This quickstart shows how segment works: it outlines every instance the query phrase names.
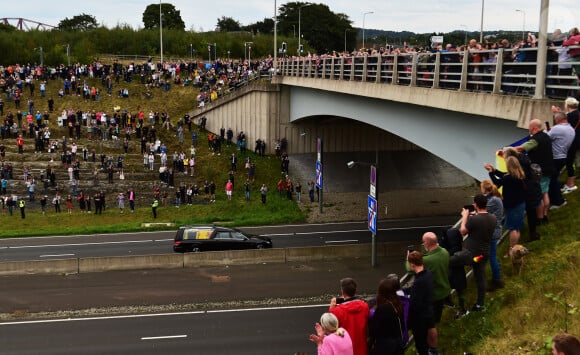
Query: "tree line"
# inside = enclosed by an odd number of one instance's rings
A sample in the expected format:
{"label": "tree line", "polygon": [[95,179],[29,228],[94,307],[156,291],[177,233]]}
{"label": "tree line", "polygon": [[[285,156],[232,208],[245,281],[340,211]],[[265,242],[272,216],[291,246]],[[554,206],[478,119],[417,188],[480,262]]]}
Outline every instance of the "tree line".
{"label": "tree line", "polygon": [[[163,30],[163,43],[164,57],[201,60],[221,58],[240,59],[265,57],[273,54],[274,19],[268,18],[246,25],[230,17],[223,16],[217,19],[215,31],[199,32],[186,30],[179,10],[169,3],[147,5],[142,16],[144,27],[137,29],[121,24],[111,28],[100,26],[94,16],[83,13],[61,21],[56,29],[45,31],[36,30],[20,31],[10,25],[0,24],[0,49],[3,55],[0,61],[2,65],[18,63],[41,63],[52,66],[68,63],[90,63],[95,58],[105,54],[129,56],[159,56],[161,47],[159,31],[160,24]],[[345,50],[351,51],[361,45],[360,29],[352,27],[352,22],[346,14],[334,13],[327,5],[302,2],[289,2],[280,6],[278,10],[278,49],[285,42],[286,52],[278,55],[297,55],[299,38],[303,48],[302,54],[310,52],[319,54]],[[400,45],[404,43],[414,46],[428,46],[430,36],[443,33],[420,34],[367,29],[366,41],[367,47],[380,47],[391,44]],[[460,44],[464,42],[465,32],[455,31],[444,35],[446,42]]]}

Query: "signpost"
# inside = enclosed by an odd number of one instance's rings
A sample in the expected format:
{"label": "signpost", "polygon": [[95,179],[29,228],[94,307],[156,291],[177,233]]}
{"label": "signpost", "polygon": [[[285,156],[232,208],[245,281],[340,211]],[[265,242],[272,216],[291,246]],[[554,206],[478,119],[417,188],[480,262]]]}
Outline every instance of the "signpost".
{"label": "signpost", "polygon": [[371,264],[374,268],[376,261],[376,245],[377,223],[378,207],[377,186],[377,169],[375,165],[371,165],[370,170],[370,183],[368,201],[368,229],[372,232],[371,239]]}
{"label": "signpost", "polygon": [[316,172],[316,186],[319,190],[318,189],[319,209],[319,213],[323,213],[323,159],[323,143],[322,138],[317,138],[317,149]]}
{"label": "signpost", "polygon": [[373,239],[377,232],[377,215],[378,211],[377,204],[377,200],[373,197],[369,195],[368,198],[368,228],[371,232],[373,235]]}

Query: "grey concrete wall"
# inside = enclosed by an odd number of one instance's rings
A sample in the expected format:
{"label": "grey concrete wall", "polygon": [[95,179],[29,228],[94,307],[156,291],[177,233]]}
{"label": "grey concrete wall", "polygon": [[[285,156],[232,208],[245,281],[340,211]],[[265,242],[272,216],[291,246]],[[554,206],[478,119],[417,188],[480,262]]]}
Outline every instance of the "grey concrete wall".
{"label": "grey concrete wall", "polygon": [[78,259],[61,259],[59,260],[24,261],[12,262],[4,262],[0,263],[0,275],[3,276],[22,275],[31,274],[75,274],[79,272],[78,267]]}
{"label": "grey concrete wall", "polygon": [[137,256],[107,257],[81,258],[78,259],[78,273],[99,272],[118,270],[158,269],[163,269],[184,268],[183,255],[179,254],[161,254],[159,255],[143,255]]}
{"label": "grey concrete wall", "polygon": [[[117,257],[79,258],[52,260],[12,262],[0,262],[0,276],[6,276],[30,274],[67,274],[97,272],[120,270],[161,269],[173,269],[205,266],[280,263],[305,260],[327,260],[341,258],[370,258],[371,248],[369,243],[361,245],[348,245],[280,249],[225,251],[181,254],[169,254]],[[377,247],[377,257],[403,255],[406,244],[402,243],[379,243]]]}
{"label": "grey concrete wall", "polygon": [[204,115],[207,119],[207,130],[218,134],[222,127],[226,129],[232,128],[235,137],[241,130],[245,132],[248,143],[248,149],[253,150],[257,139],[266,140],[266,148],[269,154],[274,153],[274,141],[278,137],[281,115],[279,111],[281,99],[280,86],[264,82],[256,81],[234,93],[206,105],[202,108],[194,110],[189,115],[196,121]]}
{"label": "grey concrete wall", "polygon": [[535,118],[546,118],[551,120],[552,115],[550,109],[552,104],[561,106],[563,102],[549,99],[537,100],[525,97],[510,95],[497,95],[465,91],[437,89],[361,82],[287,76],[277,76],[273,78],[272,83],[295,87],[300,87],[364,97],[398,102],[465,113],[498,118],[517,122],[517,127],[526,128],[530,119]]}

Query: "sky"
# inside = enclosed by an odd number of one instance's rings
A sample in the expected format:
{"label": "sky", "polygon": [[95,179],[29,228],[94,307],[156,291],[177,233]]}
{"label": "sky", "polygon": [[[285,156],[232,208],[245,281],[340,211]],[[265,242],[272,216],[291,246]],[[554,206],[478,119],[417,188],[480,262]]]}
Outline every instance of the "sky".
{"label": "sky", "polygon": [[[346,14],[356,27],[363,28],[423,33],[438,32],[449,32],[454,30],[479,31],[483,3],[484,7],[483,31],[506,30],[516,31],[521,30],[537,32],[539,27],[541,0],[412,0],[406,1],[384,0],[324,0],[311,2],[326,4],[332,12]],[[26,7],[14,0],[3,4],[0,14],[0,18],[22,18],[56,26],[61,20],[85,13],[94,16],[99,24],[110,28],[120,24],[126,24],[136,29],[143,27],[142,14],[147,6],[158,2],[147,0],[88,0],[82,1],[60,0],[56,1],[38,0],[26,0]],[[217,0],[207,1],[183,0],[163,0],[163,2],[173,4],[180,12],[187,30],[202,31],[214,30],[218,19],[223,16],[230,17],[246,25],[274,16],[274,0]],[[544,0],[549,2],[548,32],[552,32],[556,27],[566,32],[573,27],[580,27],[580,11],[579,0]],[[277,6],[291,1],[277,0]],[[302,8],[303,13],[309,8]]]}

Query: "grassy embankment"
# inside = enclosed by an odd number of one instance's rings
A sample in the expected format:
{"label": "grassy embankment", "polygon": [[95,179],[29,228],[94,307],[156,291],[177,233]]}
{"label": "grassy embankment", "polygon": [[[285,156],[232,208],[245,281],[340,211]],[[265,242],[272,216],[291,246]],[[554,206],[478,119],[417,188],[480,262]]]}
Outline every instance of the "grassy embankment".
{"label": "grassy embankment", "polygon": [[[255,181],[252,185],[251,202],[245,202],[243,186],[246,179],[243,155],[233,147],[222,146],[222,155],[212,155],[207,146],[207,134],[201,131],[196,158],[196,178],[181,176],[176,177],[176,187],[182,180],[187,184],[196,183],[201,187],[205,179],[215,181],[217,197],[216,203],[187,205],[177,208],[173,207],[174,190],[170,190],[167,207],[159,207],[157,222],[171,222],[177,225],[192,223],[221,223],[239,226],[243,225],[300,222],[306,219],[295,202],[280,198],[275,191],[276,183],[280,177],[280,161],[273,156],[259,157],[252,152],[247,153],[256,164]],[[135,80],[128,84],[122,80],[114,86],[112,97],[107,95],[99,80],[86,78],[89,84],[102,89],[99,101],[85,101],[82,97],[70,96],[59,98],[57,93],[62,84],[61,80],[48,80],[46,98],[40,98],[38,81],[34,97],[35,109],[43,112],[48,109],[48,97],[54,97],[55,106],[50,125],[53,139],[68,134],[67,128],[58,128],[56,118],[64,109],[105,111],[112,115],[113,107],[118,106],[135,114],[142,109],[146,114],[146,125],[149,111],[166,111],[174,124],[194,107],[198,89],[174,84],[168,93],[156,88],[152,89],[153,98],[145,98],[146,87]],[[120,214],[116,206],[115,195],[109,194],[107,198],[108,209],[101,215],[81,214],[75,202],[73,215],[67,215],[63,200],[62,208],[65,213],[56,214],[49,202],[47,214],[43,216],[38,209],[38,202],[29,203],[26,219],[22,220],[17,207],[13,216],[1,216],[2,226],[0,237],[16,237],[20,236],[89,233],[100,233],[142,230],[141,223],[153,221],[149,198],[143,203],[137,205],[136,212]],[[168,146],[168,162],[171,163],[171,155],[174,150],[188,152],[191,144],[190,135],[186,128],[184,144],[179,144],[174,131],[156,127],[161,140]],[[132,140],[124,163],[127,179],[124,184],[131,184],[131,171],[143,171],[138,140]],[[227,180],[230,167],[229,158],[233,152],[238,155],[238,169],[233,200],[227,202],[223,186]],[[19,163],[34,160],[49,160],[47,153],[32,157],[32,139],[26,139],[27,157],[22,157],[15,154],[7,154],[7,160],[13,159],[15,167],[15,179],[20,178]],[[157,156],[155,171],[142,180],[134,181],[133,186],[139,196],[152,196],[151,184],[158,179],[157,169],[159,161]],[[104,144],[90,142],[84,137],[76,144],[97,147],[97,152],[103,151],[116,157],[120,150]],[[267,203],[263,205],[260,201],[259,189],[262,183],[267,184],[269,191]],[[26,102],[30,94],[26,86],[23,91],[20,110],[27,111]],[[126,86],[130,92],[130,98],[117,97],[116,92]],[[16,147],[14,139],[5,139],[8,152],[16,152]],[[16,112],[13,102],[5,102],[5,114],[9,110]],[[21,195],[26,195],[23,183],[20,191],[8,191]],[[37,198],[42,190],[42,184],[37,182]],[[90,170],[86,163],[82,162],[81,169]],[[58,168],[62,177],[67,175],[62,168]],[[65,197],[70,188],[65,183]],[[253,149],[253,142],[249,142],[248,148]],[[54,193],[49,192],[49,200]]]}
{"label": "grassy embankment", "polygon": [[[454,320],[452,311],[445,310],[442,322],[438,328],[440,342],[439,347],[443,354],[461,354],[465,351],[475,354],[551,354],[551,336],[561,332],[568,332],[580,337],[580,284],[579,280],[580,254],[579,228],[577,213],[580,206],[580,193],[575,192],[564,196],[569,201],[566,207],[550,212],[550,224],[539,227],[542,240],[529,243],[525,242],[526,232],[522,232],[522,242],[531,252],[525,259],[525,265],[521,276],[513,272],[510,259],[500,257],[501,266],[506,287],[493,293],[487,293],[485,312],[472,313],[459,320]],[[467,298],[470,306],[476,299],[474,282],[470,279]],[[507,251],[507,239],[499,249],[498,255],[502,255]],[[490,278],[489,267],[486,275]]]}

